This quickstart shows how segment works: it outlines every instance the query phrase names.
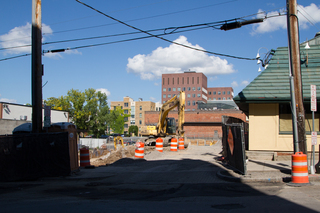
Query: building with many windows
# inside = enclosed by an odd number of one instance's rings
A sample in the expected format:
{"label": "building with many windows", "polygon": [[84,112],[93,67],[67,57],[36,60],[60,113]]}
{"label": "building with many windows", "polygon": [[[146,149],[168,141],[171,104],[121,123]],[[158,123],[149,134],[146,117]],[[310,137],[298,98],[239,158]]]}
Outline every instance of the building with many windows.
{"label": "building with many windows", "polygon": [[123,101],[112,101],[111,104],[111,110],[115,110],[114,109],[119,106],[123,109],[125,114],[130,114],[131,116],[125,120],[124,129],[124,134],[127,134],[130,126],[134,125],[138,126],[138,128],[145,125],[145,111],[155,111],[160,109],[161,105],[158,104],[160,103],[156,103],[149,101],[143,101],[140,97],[139,101],[135,101],[131,98],[127,96],[123,98]]}
{"label": "building with many windows", "polygon": [[169,100],[176,95],[178,95],[180,91],[185,91],[186,97],[186,108],[185,106],[186,111],[191,111],[189,110],[195,111],[198,107],[197,103],[207,103],[208,100],[233,100],[233,91],[232,87],[219,87],[207,88],[207,77],[202,73],[198,73],[194,71],[187,71],[183,73],[167,74],[162,74],[162,93],[161,102],[164,103]]}

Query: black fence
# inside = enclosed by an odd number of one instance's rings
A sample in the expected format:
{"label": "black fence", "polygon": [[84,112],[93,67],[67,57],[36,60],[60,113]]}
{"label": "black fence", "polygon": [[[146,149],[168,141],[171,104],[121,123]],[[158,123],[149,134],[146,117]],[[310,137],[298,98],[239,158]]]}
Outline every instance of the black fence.
{"label": "black fence", "polygon": [[0,136],[0,181],[33,180],[42,177],[65,176],[70,175],[71,171],[70,164],[70,159],[68,137],[68,132],[63,132],[61,133],[26,134],[8,135],[4,135]]}
{"label": "black fence", "polygon": [[222,118],[222,127],[223,135],[222,139],[223,151],[223,155],[227,163],[236,170],[242,174],[246,174],[246,157],[245,152],[248,142],[248,131],[247,133],[248,128],[248,124],[237,118],[224,116]]}

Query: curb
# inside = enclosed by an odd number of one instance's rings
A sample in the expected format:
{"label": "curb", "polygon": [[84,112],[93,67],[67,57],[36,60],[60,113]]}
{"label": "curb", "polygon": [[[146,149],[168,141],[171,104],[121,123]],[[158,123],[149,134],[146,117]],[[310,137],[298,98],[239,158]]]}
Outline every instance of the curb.
{"label": "curb", "polygon": [[[251,178],[250,175],[242,175],[237,173],[232,170],[228,170],[220,169],[216,174],[219,178],[224,180],[232,182],[249,183],[288,183],[291,181],[291,177],[286,176],[269,178]],[[320,182],[320,175],[316,174],[309,174],[309,182]]]}
{"label": "curb", "polygon": [[217,176],[221,179],[233,182],[248,183],[281,183],[288,182],[292,179],[291,178],[285,177],[265,178],[252,178],[249,176],[243,175],[236,173],[232,170],[224,170],[222,169],[217,172]]}

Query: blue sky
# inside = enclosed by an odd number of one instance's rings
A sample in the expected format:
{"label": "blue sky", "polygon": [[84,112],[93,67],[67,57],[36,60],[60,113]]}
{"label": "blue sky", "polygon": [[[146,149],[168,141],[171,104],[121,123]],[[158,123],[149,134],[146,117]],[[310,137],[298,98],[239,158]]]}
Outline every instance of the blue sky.
{"label": "blue sky", "polygon": [[[42,61],[44,65],[43,88],[43,99],[65,95],[71,88],[83,91],[88,88],[92,88],[105,92],[108,96],[108,102],[122,100],[127,95],[136,101],[140,98],[156,102],[161,101],[161,74],[181,72],[188,70],[203,72],[208,78],[208,87],[233,87],[235,96],[257,76],[259,67],[255,60],[244,60],[209,54],[181,47],[157,38],[150,38],[84,48],[76,48],[89,45],[106,43],[147,36],[143,33],[108,37],[104,36],[136,32],[138,31],[116,22],[73,0],[42,0],[42,16],[43,50],[50,50],[72,48],[67,52],[44,54]],[[83,0],[83,2],[115,18],[145,31],[150,30],[217,22],[239,18],[246,20],[269,17],[261,24],[248,25],[241,28],[228,31],[222,31],[211,26],[202,29],[165,35],[165,39],[212,52],[247,58],[255,58],[258,51],[262,57],[268,50],[287,45],[286,16],[277,16],[285,13],[286,1],[226,0],[219,0],[215,1],[205,0],[99,0],[93,1]],[[30,47],[12,48],[31,44],[32,0],[24,1],[13,0],[2,2],[0,10],[0,60],[30,53]],[[22,104],[31,103],[31,56],[23,56],[15,59],[0,61],[0,101]],[[300,42],[313,38],[316,33],[320,31],[320,2],[305,0],[298,2],[300,33]],[[69,41],[81,38],[91,38],[104,35],[103,38],[88,39],[79,41]],[[155,34],[162,34],[164,30],[151,32]]]}

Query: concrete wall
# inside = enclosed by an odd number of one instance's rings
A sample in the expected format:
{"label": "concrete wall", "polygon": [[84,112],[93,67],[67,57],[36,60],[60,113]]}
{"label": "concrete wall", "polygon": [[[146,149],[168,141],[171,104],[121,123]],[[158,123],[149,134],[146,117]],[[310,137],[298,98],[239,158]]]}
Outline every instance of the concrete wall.
{"label": "concrete wall", "polygon": [[[288,151],[292,152],[294,150],[293,145],[293,136],[286,134],[279,134],[279,104],[249,104],[249,145],[248,149],[251,150],[281,151]],[[307,134],[307,147],[308,151],[311,151],[311,136]],[[317,152],[319,149],[319,145],[314,146]],[[318,140],[319,142],[319,135]]]}
{"label": "concrete wall", "polygon": [[0,119],[0,135],[11,134],[12,134],[13,129],[18,126],[24,123],[28,123],[28,121],[18,120],[8,120]]}

